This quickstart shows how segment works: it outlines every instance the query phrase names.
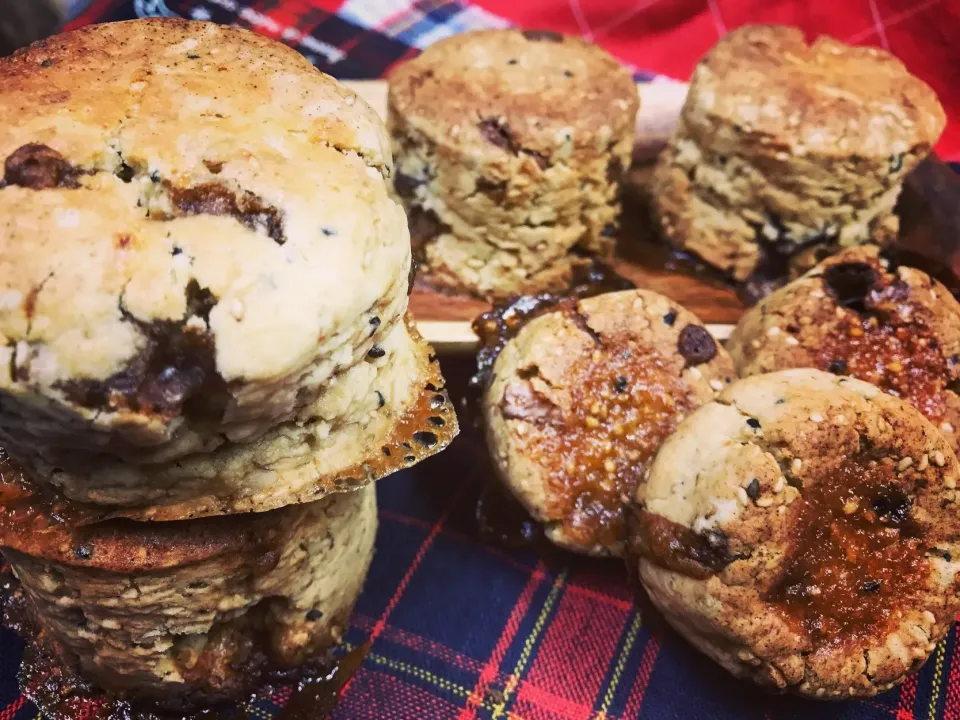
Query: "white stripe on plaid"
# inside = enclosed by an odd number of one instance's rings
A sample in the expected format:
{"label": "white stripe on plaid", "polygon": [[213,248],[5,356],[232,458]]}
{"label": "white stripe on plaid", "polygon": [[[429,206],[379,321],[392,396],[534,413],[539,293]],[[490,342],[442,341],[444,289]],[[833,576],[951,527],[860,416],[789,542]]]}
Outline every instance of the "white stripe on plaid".
{"label": "white stripe on plaid", "polygon": [[418,0],[402,2],[395,0],[348,0],[338,12],[343,18],[355,24],[377,31],[413,47],[423,49],[432,43],[455,34],[472,30],[510,27],[509,22],[476,6],[445,0]]}

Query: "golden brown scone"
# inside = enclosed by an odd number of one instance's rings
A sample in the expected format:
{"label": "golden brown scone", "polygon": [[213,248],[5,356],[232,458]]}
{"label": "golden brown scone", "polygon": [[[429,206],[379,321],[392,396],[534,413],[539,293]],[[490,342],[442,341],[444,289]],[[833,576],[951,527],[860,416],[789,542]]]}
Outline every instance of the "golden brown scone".
{"label": "golden brown scone", "polygon": [[624,541],[623,511],[644,468],[664,440],[687,413],[709,400],[734,377],[729,357],[692,313],[655,292],[631,290],[570,302],[529,322],[500,352],[493,367],[492,380],[484,392],[483,411],[488,446],[502,481],[544,528],[547,537],[559,546],[590,555],[621,555]]}
{"label": "golden brown scone", "polygon": [[872,695],[890,688],[921,666],[955,619],[960,603],[957,573],[960,567],[960,515],[957,511],[958,462],[952,449],[936,429],[910,405],[861,381],[806,368],[749,377],[727,386],[714,401],[692,413],[663,445],[637,490],[635,512],[631,515],[629,556],[651,600],[680,634],[733,674],[769,687],[814,697],[843,698]]}
{"label": "golden brown scone", "polygon": [[0,62],[0,218],[0,424],[10,451],[25,446],[49,459],[60,449],[94,450],[134,462],[165,462],[230,443],[249,443],[279,423],[297,420],[311,404],[321,401],[331,382],[363,360],[392,329],[403,326],[410,265],[409,237],[402,209],[388,196],[385,179],[393,167],[383,124],[365,103],[284,45],[244,30],[169,18],[94,26],[51,38]]}
{"label": "golden brown scone", "polygon": [[911,403],[942,431],[950,444],[957,450],[960,406],[957,383],[960,379],[960,305],[947,288],[918,269],[897,264],[872,245],[847,249],[823,262],[807,275],[788,284],[745,313],[726,345],[741,377],[796,367],[810,367],[861,379]]}
{"label": "golden brown scone", "polygon": [[372,557],[377,520],[374,487],[265,513],[165,523],[99,522],[71,514],[69,506],[46,504],[40,497],[18,492],[12,477],[17,469],[3,458],[5,510],[0,520],[0,546],[15,572],[40,631],[25,638],[58,658],[58,672],[78,673],[99,687],[129,699],[151,700],[171,709],[241,699],[254,690],[265,672],[292,668],[312,659],[321,659],[332,646],[340,642]]}
{"label": "golden brown scone", "polygon": [[97,453],[61,453],[58,458],[72,461],[58,466],[38,455],[12,455],[19,460],[26,458],[33,482],[52,488],[72,501],[100,506],[100,511],[137,519],[167,520],[273,509],[293,503],[313,502],[330,493],[352,491],[441,451],[458,434],[457,418],[446,395],[437,359],[418,333],[409,315],[406,323],[394,328],[377,344],[378,352],[329,381],[323,395],[293,420],[281,423],[247,443],[226,443],[209,452],[197,452],[170,461],[135,464]]}
{"label": "golden brown scone", "polygon": [[622,171],[629,163],[638,104],[637,90],[628,71],[598,46],[548,31],[495,30],[465,33],[437,42],[416,58],[399,66],[389,79],[389,124],[397,166],[394,189],[407,208],[414,248],[427,283],[488,298],[563,287],[574,265],[585,263],[584,254],[609,254],[619,211],[619,188]]}
{"label": "golden brown scone", "polygon": [[675,134],[659,162],[654,181],[654,195],[664,234],[674,246],[691,251],[739,281],[748,281],[751,292],[762,294],[767,283],[803,271],[839,248],[870,242],[886,242],[895,236],[898,225],[893,209],[904,178],[928,153],[944,128],[945,114],[932,90],[891,55],[877,48],[847,46],[826,36],[808,44],[799,29],[777,26],[744,26],[725,36],[697,65]]}

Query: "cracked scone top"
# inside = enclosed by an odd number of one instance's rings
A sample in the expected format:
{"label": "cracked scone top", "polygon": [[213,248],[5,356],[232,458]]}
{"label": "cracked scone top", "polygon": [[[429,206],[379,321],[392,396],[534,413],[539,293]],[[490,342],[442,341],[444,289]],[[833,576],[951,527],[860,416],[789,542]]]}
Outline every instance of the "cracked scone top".
{"label": "cracked scone top", "polygon": [[318,399],[330,378],[362,361],[384,335],[403,324],[410,264],[408,233],[402,209],[387,196],[385,180],[393,166],[383,125],[366,104],[284,45],[239,29],[165,19],[94,26],[43,41],[0,62],[0,362],[1,427],[8,449],[88,448],[132,460],[165,461],[230,442],[248,442]]}
{"label": "cracked scone top", "polygon": [[545,537],[560,546],[590,555],[621,555],[624,543],[623,512],[645,467],[665,439],[685,415],[709,400],[735,375],[729,357],[694,315],[662,295],[647,290],[629,290],[580,300],[562,299],[558,307],[529,321],[500,351],[483,397],[483,413],[488,447],[501,480],[544,528]]}
{"label": "cracked scone top", "polygon": [[945,286],[920,270],[897,262],[895,254],[888,256],[875,246],[859,246],[842,251],[826,260],[809,273],[773,293],[742,316],[727,345],[739,374],[743,376],[797,367],[810,367],[867,381],[911,403],[941,431],[956,451],[960,414],[960,304]]}
{"label": "cracked scone top", "polygon": [[799,29],[780,26],[745,26],[726,35],[697,65],[676,130],[654,173],[655,206],[665,234],[673,245],[693,252],[739,281],[748,281],[750,293],[762,295],[766,284],[805,271],[836,249],[869,242],[886,242],[894,238],[899,224],[893,210],[905,176],[928,154],[943,130],[946,116],[932,89],[908,72],[900,61],[882,49],[849,46],[826,36],[809,43]]}
{"label": "cracked scone top", "polygon": [[715,401],[692,413],[664,444],[637,491],[631,523],[630,557],[650,598],[668,620],[692,644],[734,674],[768,686],[817,697],[870,696],[891,687],[921,666],[954,619],[960,604],[956,577],[960,566],[957,502],[958,462],[948,442],[911,406],[864,382],[807,368],[750,377],[726,387]]}
{"label": "cracked scone top", "polygon": [[611,253],[619,210],[619,184],[632,152],[638,94],[629,72],[601,48],[581,40],[547,31],[510,29],[462,33],[433,44],[418,57],[399,66],[389,77],[389,125],[397,169],[394,186],[407,208],[414,248],[424,280],[435,286],[497,298],[563,286],[573,267],[586,261],[581,255]]}

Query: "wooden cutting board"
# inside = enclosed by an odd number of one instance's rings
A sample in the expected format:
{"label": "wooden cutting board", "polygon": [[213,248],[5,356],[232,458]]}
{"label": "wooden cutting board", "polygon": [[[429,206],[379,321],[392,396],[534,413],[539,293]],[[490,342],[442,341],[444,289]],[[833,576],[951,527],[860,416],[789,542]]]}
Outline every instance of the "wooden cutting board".
{"label": "wooden cutting board", "polygon": [[[726,339],[745,308],[732,287],[710,269],[676,259],[656,238],[654,225],[650,217],[647,184],[653,161],[671,133],[686,93],[686,84],[668,81],[638,84],[641,102],[637,125],[633,167],[628,171],[615,270],[639,286],[667,295],[699,316],[718,339]],[[960,177],[937,158],[929,158],[909,176],[897,208],[902,221],[898,245],[916,259],[918,265],[936,275],[958,295],[960,271]],[[423,287],[416,287],[409,302],[422,335],[442,354],[469,353],[475,349],[477,340],[470,327],[471,320],[489,308],[489,304],[472,298],[439,293]],[[356,81],[345,83],[368,101],[385,119],[387,106],[385,81]]]}

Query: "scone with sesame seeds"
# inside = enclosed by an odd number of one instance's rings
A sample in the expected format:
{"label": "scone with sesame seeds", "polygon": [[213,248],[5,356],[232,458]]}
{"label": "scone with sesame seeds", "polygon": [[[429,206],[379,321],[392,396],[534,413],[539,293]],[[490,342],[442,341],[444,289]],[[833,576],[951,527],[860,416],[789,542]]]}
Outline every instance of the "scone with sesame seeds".
{"label": "scone with sesame seeds", "polygon": [[793,369],[738,380],[684,420],[663,445],[637,489],[630,519],[629,559],[652,602],[679,633],[730,672],[771,688],[833,699],[870,696],[890,688],[921,666],[954,621],[960,605],[960,515],[957,511],[958,462],[951,447],[929,421],[907,403],[867,383],[810,369]]}
{"label": "scone with sesame seeds", "polygon": [[580,300],[570,299],[528,323],[504,345],[493,366],[491,380],[483,395],[483,414],[488,447],[501,480],[543,527],[547,538],[562,547],[590,555],[621,555],[624,543],[623,512],[645,467],[661,444],[687,413],[712,399],[734,377],[731,360],[694,315],[667,298],[650,291],[630,290]]}
{"label": "scone with sesame seeds", "polygon": [[789,368],[810,367],[863,380],[911,403],[941,430],[956,452],[960,420],[960,305],[947,288],[921,270],[897,263],[896,255],[886,255],[873,245],[847,249],[826,260],[809,273],[770,295],[743,315],[726,345],[741,377]]}
{"label": "scone with sesame seeds", "polygon": [[825,36],[809,44],[800,29],[778,26],[744,26],[726,35],[697,65],[676,130],[654,173],[653,196],[664,234],[674,246],[693,253],[745,284],[749,294],[760,297],[787,276],[796,277],[836,250],[858,244],[892,241],[899,225],[893,210],[905,176],[931,151],[945,126],[945,114],[933,91],[890,54],[878,48],[849,46]]}
{"label": "scone with sesame seeds", "polygon": [[[428,357],[429,348],[405,327],[411,258],[405,215],[386,190],[393,164],[384,125],[364,102],[283,44],[240,29],[168,18],[88,27],[43,41],[0,62],[0,219],[0,442],[35,475],[89,479],[89,500],[97,501],[97,467],[127,463],[131,469],[166,467],[201,454],[238,452],[281,428],[322,422],[320,408],[341,402],[345,376],[369,383],[389,337],[411,357]],[[395,419],[442,387],[430,362],[410,361],[390,369],[395,375],[383,379],[406,404],[391,409]],[[373,393],[346,408],[341,425],[356,427],[368,419]],[[379,458],[380,446],[369,445],[346,465]]]}
{"label": "scone with sesame seeds", "polygon": [[432,286],[491,299],[564,287],[574,267],[589,262],[586,256],[611,254],[620,206],[619,192],[623,168],[629,166],[639,97],[629,72],[598,46],[552,32],[510,29],[462,33],[429,46],[420,56],[399,66],[389,77],[388,122],[396,160],[395,189],[407,209],[413,246],[423,279]]}
{"label": "scone with sesame seeds", "polygon": [[[263,513],[164,523],[136,523],[123,520],[98,521],[17,486],[17,468],[0,453],[0,491],[5,501],[0,517],[0,549],[18,577],[33,627],[23,629],[30,651],[23,669],[24,690],[28,695],[41,689],[29,678],[36,673],[45,684],[38,700],[47,717],[64,717],[47,706],[52,696],[65,704],[92,681],[96,692],[106,690],[123,700],[152,701],[171,711],[245,699],[272,675],[329,658],[328,651],[341,641],[373,555],[377,521],[374,487]],[[57,667],[48,670],[37,664],[50,655]]]}

